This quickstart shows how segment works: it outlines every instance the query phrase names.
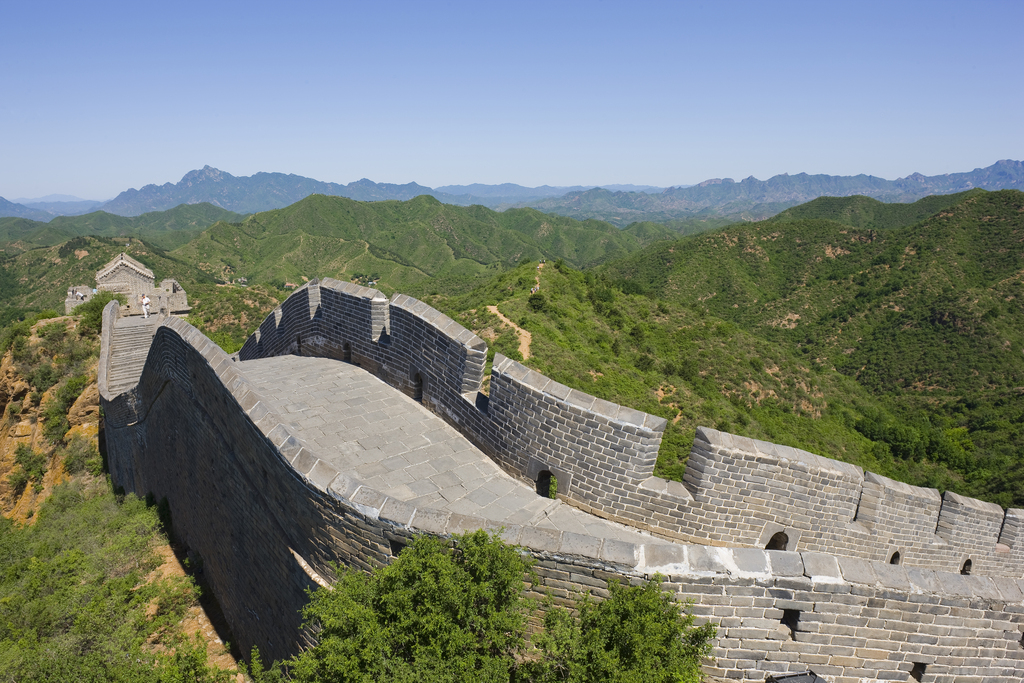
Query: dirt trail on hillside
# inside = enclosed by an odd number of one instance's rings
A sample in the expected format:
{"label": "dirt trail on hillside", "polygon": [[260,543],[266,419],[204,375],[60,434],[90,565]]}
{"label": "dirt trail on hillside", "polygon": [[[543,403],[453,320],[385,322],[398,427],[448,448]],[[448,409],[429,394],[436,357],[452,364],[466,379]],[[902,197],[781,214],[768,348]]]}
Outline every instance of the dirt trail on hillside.
{"label": "dirt trail on hillside", "polygon": [[530,332],[521,328],[501,313],[496,305],[489,305],[487,310],[498,317],[503,323],[513,328],[516,332],[519,338],[519,349],[524,361],[530,357],[530,348],[532,341],[532,336]]}
{"label": "dirt trail on hillside", "polygon": [[[489,305],[487,310],[498,317],[502,322],[515,330],[519,338],[519,350],[524,361],[530,357],[530,351],[532,340],[532,336],[530,332],[521,328],[500,312],[496,305]],[[537,272],[535,277],[536,291],[540,291],[540,272],[545,264],[540,262],[537,268]]]}

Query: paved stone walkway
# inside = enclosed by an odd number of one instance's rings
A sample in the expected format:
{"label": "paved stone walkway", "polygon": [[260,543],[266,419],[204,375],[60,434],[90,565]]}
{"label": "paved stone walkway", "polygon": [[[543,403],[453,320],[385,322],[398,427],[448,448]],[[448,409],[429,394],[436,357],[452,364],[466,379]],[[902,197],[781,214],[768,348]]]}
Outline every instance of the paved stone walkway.
{"label": "paved stone walkway", "polygon": [[119,394],[136,385],[143,370],[154,334],[162,317],[152,314],[148,319],[141,316],[130,316],[117,319],[114,325],[110,355],[110,365],[108,369],[108,389],[112,395]]}
{"label": "paved stone walkway", "polygon": [[295,434],[315,450],[317,456],[383,493],[421,508],[432,508],[509,524],[529,525],[637,543],[651,542],[651,537],[626,526],[603,520],[558,501],[539,496],[535,489],[509,476],[454,428],[416,402],[355,365],[324,358],[285,356],[236,363],[236,368],[250,380],[284,422],[296,428]]}

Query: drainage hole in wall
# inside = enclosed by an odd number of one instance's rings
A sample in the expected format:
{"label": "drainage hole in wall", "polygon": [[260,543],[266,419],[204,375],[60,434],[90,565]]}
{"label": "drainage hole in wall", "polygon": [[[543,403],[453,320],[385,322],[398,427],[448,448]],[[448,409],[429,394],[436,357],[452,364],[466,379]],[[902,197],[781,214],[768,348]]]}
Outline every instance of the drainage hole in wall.
{"label": "drainage hole in wall", "polygon": [[890,557],[889,564],[894,565],[899,565],[901,562],[901,557],[899,551],[895,551]]}
{"label": "drainage hole in wall", "polygon": [[402,550],[408,546],[408,544],[395,539],[389,539],[389,543],[392,556],[397,557]]}
{"label": "drainage hole in wall", "polygon": [[558,485],[557,484],[557,479],[549,470],[543,470],[538,476],[536,486],[536,491],[538,495],[547,498],[555,499],[557,496]]}
{"label": "drainage hole in wall", "polygon": [[788,535],[784,532],[780,531],[773,535],[765,547],[766,550],[779,550],[783,551],[787,550],[789,541]]}
{"label": "drainage hole in wall", "polygon": [[799,630],[798,625],[799,625],[800,611],[795,609],[784,609],[781,624],[789,629],[791,639],[795,639],[795,633]]}
{"label": "drainage hole in wall", "polygon": [[910,676],[911,680],[918,681],[918,682],[922,681],[926,669],[926,665],[919,662],[915,662],[911,671]]}
{"label": "drainage hole in wall", "polygon": [[970,575],[972,568],[972,559],[967,559],[963,564],[960,573],[963,575]]}

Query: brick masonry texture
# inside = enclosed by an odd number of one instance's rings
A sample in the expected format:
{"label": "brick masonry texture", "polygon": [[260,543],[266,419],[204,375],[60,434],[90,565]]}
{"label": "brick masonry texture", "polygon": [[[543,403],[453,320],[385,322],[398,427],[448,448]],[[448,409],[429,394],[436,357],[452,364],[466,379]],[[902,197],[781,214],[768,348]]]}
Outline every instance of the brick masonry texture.
{"label": "brick masonry texture", "polygon": [[[545,468],[558,476],[560,498],[581,508],[660,534],[643,545],[512,524],[501,532],[507,541],[524,545],[538,562],[539,587],[563,601],[582,589],[603,597],[608,580],[639,581],[658,572],[678,600],[693,600],[697,617],[720,624],[715,659],[706,672],[733,679],[763,680],[767,672],[814,670],[835,682],[906,680],[915,663],[926,664],[928,681],[1019,680],[1024,669],[1021,640],[1024,617],[1019,534],[1022,511],[1002,511],[975,500],[909,487],[812,454],[700,429],[683,485],[650,477],[664,423],[659,419],[573,392],[501,356],[496,358],[490,400],[477,396],[487,349],[481,340],[421,302],[325,279],[298,291],[265,321],[238,355],[242,360],[290,353],[352,360],[406,394],[421,392],[424,402],[512,474],[530,480]],[[243,652],[255,644],[270,657],[286,656],[308,641],[298,626],[306,589],[332,577],[330,562],[366,569],[390,561],[393,543],[406,543],[416,533],[448,534],[497,525],[466,516],[412,508],[390,498],[322,462],[265,402],[232,359],[186,322],[167,318],[157,331],[138,386],[114,396],[105,384],[116,304],[105,309],[100,374],[108,460],[114,482],[129,491],[169,501],[175,533],[203,558],[205,569]],[[765,533],[786,530],[791,551],[763,550]],[[900,549],[905,565],[887,564],[891,549]],[[957,573],[967,555],[974,561],[972,576]]]}

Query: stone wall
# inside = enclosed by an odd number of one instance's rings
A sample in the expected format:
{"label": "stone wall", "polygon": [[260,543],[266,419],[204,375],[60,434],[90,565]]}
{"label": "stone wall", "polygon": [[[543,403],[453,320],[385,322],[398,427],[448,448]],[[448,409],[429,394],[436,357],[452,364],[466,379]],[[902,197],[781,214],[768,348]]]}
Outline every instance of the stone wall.
{"label": "stone wall", "polygon": [[93,296],[93,290],[90,286],[84,285],[76,285],[68,289],[67,295],[65,301],[65,315],[70,315],[77,306],[90,300]]}
{"label": "stone wall", "polygon": [[631,509],[641,517],[640,506],[627,501],[637,493],[639,482],[651,477],[665,420],[567,388],[500,355],[495,358],[489,397],[479,394],[487,352],[485,341],[423,302],[398,294],[390,302],[378,291],[335,280],[309,282],[291,296],[263,322],[238,353],[242,360],[292,353],[344,359],[359,364],[399,390],[420,399],[516,477],[535,481],[543,471],[555,475],[560,497],[610,518]]}
{"label": "stone wall", "polygon": [[665,420],[573,390],[497,353],[494,360],[488,397],[479,393],[487,350],[484,340],[424,303],[400,294],[389,300],[376,290],[328,279],[306,283],[269,316],[238,353],[242,360],[290,353],[331,357],[356,362],[402,392],[418,397],[514,476],[535,482],[546,472],[555,476],[560,498],[586,511],[676,541],[765,548],[775,534],[784,534],[789,550],[806,550],[959,572],[969,560],[973,573],[1018,577],[1024,576],[1024,538],[1017,539],[1024,510],[1011,510],[948,493],[905,485],[841,462],[796,449],[705,429],[698,429],[682,484],[652,476]]}
{"label": "stone wall", "polygon": [[[166,319],[156,334],[138,387],[115,397],[108,393],[102,363],[109,362],[110,329],[118,314],[115,302],[105,308],[99,384],[106,417],[107,454],[114,483],[132,492],[168,500],[175,535],[202,558],[204,569],[243,653],[256,644],[267,657],[289,656],[307,640],[297,627],[306,589],[330,579],[329,561],[365,569],[391,560],[393,543],[406,543],[416,532],[444,535],[480,528],[485,523],[461,515],[414,509],[329,468],[272,412],[230,358],[194,328],[177,319]],[[1022,580],[956,574],[815,553],[675,544],[654,539],[641,546],[537,528],[510,526],[501,532],[507,541],[524,545],[538,562],[539,591],[549,591],[561,601],[584,589],[603,597],[609,580],[639,581],[658,572],[666,577],[665,586],[679,601],[694,600],[693,612],[720,625],[715,661],[707,663],[707,673],[734,679],[764,680],[766,673],[813,669],[835,683],[859,683],[863,680],[903,680],[923,670],[924,680],[953,683],[1018,680],[1024,668]]]}

